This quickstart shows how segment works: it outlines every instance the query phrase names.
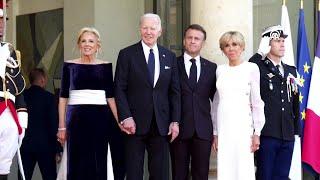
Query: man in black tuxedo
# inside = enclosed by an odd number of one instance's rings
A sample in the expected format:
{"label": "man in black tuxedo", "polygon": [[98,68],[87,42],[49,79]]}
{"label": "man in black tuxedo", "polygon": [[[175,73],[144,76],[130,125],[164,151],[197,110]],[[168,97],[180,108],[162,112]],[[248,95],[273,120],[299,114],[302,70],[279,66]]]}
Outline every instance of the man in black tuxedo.
{"label": "man in black tuxedo", "polygon": [[206,32],[199,24],[192,24],[185,30],[183,43],[184,43],[185,52],[182,56],[178,57],[178,66],[181,90],[181,106],[182,110],[179,137],[171,144],[171,155],[173,171],[172,172],[174,180],[184,180],[188,179],[190,157],[191,159],[191,174],[193,180],[207,180],[208,178],[209,165],[212,141],[213,137],[213,130],[210,112],[210,98],[212,101],[216,88],[216,71],[217,65],[199,56],[206,38]]}
{"label": "man in black tuxedo", "polygon": [[171,135],[171,142],[179,135],[179,126],[181,107],[180,87],[175,54],[161,46],[157,44],[157,40],[161,33],[161,21],[159,16],[155,14],[144,14],[140,20],[140,27],[141,41],[135,44],[123,49],[119,52],[115,76],[115,98],[118,110],[118,116],[123,129],[127,134],[125,138],[125,153],[127,176],[126,180],[143,180],[143,174],[144,154],[146,149],[148,153],[149,179],[158,180],[165,180],[169,179],[168,167],[169,151],[168,135]]}
{"label": "man in black tuxedo", "polygon": [[28,108],[29,120],[28,128],[25,135],[21,148],[21,154],[23,165],[25,172],[25,176],[26,180],[31,180],[36,163],[38,163],[42,176],[44,180],[56,180],[56,163],[55,159],[58,146],[56,139],[56,135],[58,127],[58,115],[56,103],[54,95],[44,89],[47,83],[47,76],[44,70],[39,68],[35,68],[30,72],[29,77],[31,87],[24,92],[24,97]]}

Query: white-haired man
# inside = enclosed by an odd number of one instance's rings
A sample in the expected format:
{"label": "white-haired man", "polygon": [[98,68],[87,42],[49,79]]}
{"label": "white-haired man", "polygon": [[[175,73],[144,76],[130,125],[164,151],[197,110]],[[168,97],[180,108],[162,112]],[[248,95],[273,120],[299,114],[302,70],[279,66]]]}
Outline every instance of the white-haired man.
{"label": "white-haired man", "polygon": [[168,135],[172,135],[170,138],[172,142],[179,134],[179,125],[181,109],[180,88],[176,59],[175,54],[161,46],[157,44],[157,40],[161,33],[161,21],[158,15],[154,14],[144,14],[140,20],[140,29],[141,41],[135,44],[121,50],[118,57],[115,78],[115,98],[118,110],[119,120],[122,126],[122,130],[126,132],[125,143],[125,153],[127,176],[127,180],[143,180],[143,167],[145,150],[148,151],[149,178],[155,180],[165,180],[169,179],[168,172],[169,162],[168,164],[169,154]]}

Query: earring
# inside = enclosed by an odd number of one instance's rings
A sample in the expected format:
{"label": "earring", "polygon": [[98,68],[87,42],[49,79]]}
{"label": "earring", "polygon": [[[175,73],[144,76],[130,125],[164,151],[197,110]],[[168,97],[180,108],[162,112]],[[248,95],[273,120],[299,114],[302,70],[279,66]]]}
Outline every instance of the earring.
{"label": "earring", "polygon": [[101,52],[101,48],[98,48],[96,53],[96,57],[98,57],[98,55],[100,55],[102,51]]}
{"label": "earring", "polygon": [[96,60],[98,58],[99,50],[98,48],[95,54]]}

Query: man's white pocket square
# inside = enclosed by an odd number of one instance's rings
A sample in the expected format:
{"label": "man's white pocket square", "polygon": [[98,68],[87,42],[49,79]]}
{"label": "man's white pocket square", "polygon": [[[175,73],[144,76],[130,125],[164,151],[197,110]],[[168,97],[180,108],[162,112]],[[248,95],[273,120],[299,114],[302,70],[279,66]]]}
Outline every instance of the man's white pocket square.
{"label": "man's white pocket square", "polygon": [[170,69],[172,67],[166,66],[165,65],[165,69]]}

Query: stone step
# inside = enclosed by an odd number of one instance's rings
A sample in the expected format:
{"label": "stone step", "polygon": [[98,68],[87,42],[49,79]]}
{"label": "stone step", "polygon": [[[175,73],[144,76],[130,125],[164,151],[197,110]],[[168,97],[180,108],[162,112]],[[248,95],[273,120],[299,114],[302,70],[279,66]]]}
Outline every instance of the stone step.
{"label": "stone step", "polygon": [[210,169],[209,174],[208,180],[217,180],[217,173],[216,169]]}
{"label": "stone step", "polygon": [[209,175],[209,179],[207,180],[217,180],[217,160],[216,153],[212,152],[211,155],[210,162]]}

